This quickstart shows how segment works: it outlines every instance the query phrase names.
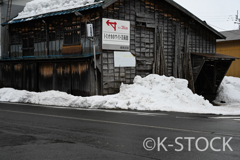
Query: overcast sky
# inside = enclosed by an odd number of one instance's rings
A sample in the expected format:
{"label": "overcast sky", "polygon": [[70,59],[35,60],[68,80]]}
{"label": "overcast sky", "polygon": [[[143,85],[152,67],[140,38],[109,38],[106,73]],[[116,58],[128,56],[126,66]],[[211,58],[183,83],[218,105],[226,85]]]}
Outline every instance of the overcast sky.
{"label": "overcast sky", "polygon": [[238,29],[240,25],[234,24],[235,18],[236,20],[237,11],[238,9],[239,14],[238,19],[240,19],[240,0],[173,0],[191,12],[195,15],[202,20],[205,20],[208,24],[214,28],[219,31],[234,30]]}

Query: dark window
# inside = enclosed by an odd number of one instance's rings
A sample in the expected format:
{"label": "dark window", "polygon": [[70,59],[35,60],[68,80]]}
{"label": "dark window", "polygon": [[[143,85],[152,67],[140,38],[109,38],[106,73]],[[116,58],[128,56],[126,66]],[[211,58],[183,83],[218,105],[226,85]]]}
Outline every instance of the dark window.
{"label": "dark window", "polygon": [[80,21],[80,17],[75,17],[71,19],[72,21],[70,22],[69,20],[65,20],[64,37],[64,45],[75,45],[80,44],[81,40],[81,34],[80,30],[81,28]]}
{"label": "dark window", "polygon": [[32,28],[30,27],[25,27],[27,28],[23,28],[22,31],[22,40],[23,38],[22,46],[23,56],[33,56],[34,54],[34,33]]}

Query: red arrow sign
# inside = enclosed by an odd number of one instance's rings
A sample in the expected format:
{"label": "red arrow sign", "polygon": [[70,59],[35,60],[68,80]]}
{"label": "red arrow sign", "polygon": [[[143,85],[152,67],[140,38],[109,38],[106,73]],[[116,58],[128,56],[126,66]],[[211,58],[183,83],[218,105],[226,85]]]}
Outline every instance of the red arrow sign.
{"label": "red arrow sign", "polygon": [[109,20],[105,23],[109,26],[110,24],[114,29],[114,31],[116,31],[116,27],[117,23],[115,22],[110,22],[110,20]]}

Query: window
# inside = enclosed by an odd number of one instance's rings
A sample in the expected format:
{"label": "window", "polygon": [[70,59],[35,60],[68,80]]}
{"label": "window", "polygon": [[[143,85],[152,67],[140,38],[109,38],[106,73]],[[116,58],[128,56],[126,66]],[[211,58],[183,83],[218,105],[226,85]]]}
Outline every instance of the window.
{"label": "window", "polygon": [[80,29],[81,29],[80,17],[75,17],[71,19],[73,20],[72,21],[66,20],[65,19],[64,35],[64,45],[79,45],[81,41],[81,33]]}

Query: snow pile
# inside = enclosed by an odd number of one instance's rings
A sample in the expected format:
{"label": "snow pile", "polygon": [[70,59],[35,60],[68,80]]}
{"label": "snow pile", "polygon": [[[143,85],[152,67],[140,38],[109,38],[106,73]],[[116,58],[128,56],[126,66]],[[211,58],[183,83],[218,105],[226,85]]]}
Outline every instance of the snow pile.
{"label": "snow pile", "polygon": [[141,76],[136,76],[134,80],[134,84],[129,85],[125,84],[121,85],[120,91],[118,94],[103,96],[82,97],[78,96],[73,96],[63,92],[55,91],[50,91],[38,93],[34,92],[24,91],[15,90],[10,88],[4,88],[0,89],[0,101],[18,102],[39,104],[46,105],[51,105],[71,107],[94,108],[114,109],[118,108],[120,109],[143,110],[148,110],[171,111],[180,112],[195,113],[216,114],[233,115],[240,114],[240,107],[232,106],[233,107],[225,106],[218,106],[216,107],[211,104],[201,96],[192,93],[190,89],[189,90],[187,86],[188,84],[187,80],[170,77],[161,76],[152,74],[144,78],[139,77]]}
{"label": "snow pile", "polygon": [[39,15],[58,11],[67,10],[84,6],[92,4],[94,4],[94,0],[34,0],[32,1],[27,3],[23,11],[19,13],[19,15],[14,19],[19,19],[31,17]]}
{"label": "snow pile", "polygon": [[240,103],[240,78],[234,77],[229,77],[225,76],[218,90],[218,94],[215,101],[218,102],[226,102],[228,104]]}
{"label": "snow pile", "polygon": [[[160,76],[152,74],[144,78],[139,77],[141,76],[136,76],[134,80],[134,84],[129,85],[125,84],[121,84],[120,93],[113,95],[109,98],[105,96],[106,103],[101,106],[96,106],[99,108],[116,108],[138,110],[148,110],[177,111],[183,111],[185,107],[189,112],[193,106],[198,107],[211,107],[212,105],[202,97],[192,93],[190,89],[189,90],[187,86],[188,84],[187,80],[182,79],[178,79],[171,77]],[[88,98],[97,103],[97,100],[93,97]]]}
{"label": "snow pile", "polygon": [[39,93],[26,91],[24,90],[17,90],[10,88],[3,88],[1,89],[0,90],[0,101],[16,102],[27,103],[39,104],[46,105],[66,106],[75,107],[87,107],[88,105],[86,104],[87,100],[87,99],[83,97],[79,97],[68,94],[64,92],[54,91],[41,92]]}

